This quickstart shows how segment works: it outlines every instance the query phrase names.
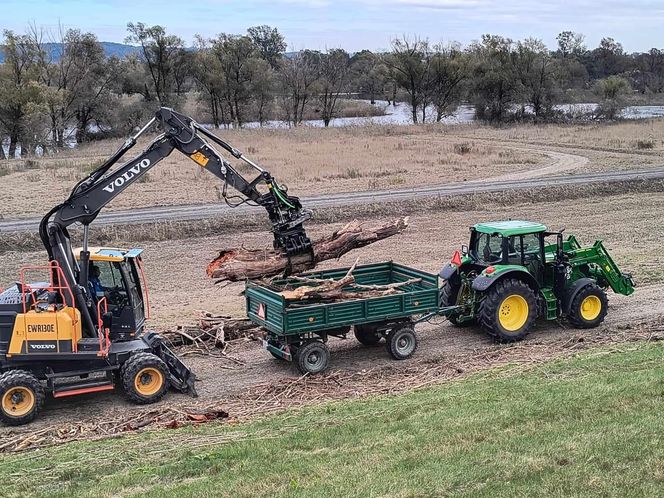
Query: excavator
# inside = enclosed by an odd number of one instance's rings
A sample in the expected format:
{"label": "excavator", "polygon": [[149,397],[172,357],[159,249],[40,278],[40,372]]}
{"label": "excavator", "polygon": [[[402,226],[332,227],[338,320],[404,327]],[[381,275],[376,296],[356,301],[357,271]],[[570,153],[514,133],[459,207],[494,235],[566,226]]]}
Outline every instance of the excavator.
{"label": "excavator", "polygon": [[[161,336],[146,329],[146,307],[149,314],[149,295],[145,280],[140,249],[89,247],[89,229],[103,208],[175,150],[189,157],[199,166],[217,176],[223,183],[222,196],[230,208],[245,204],[261,206],[267,210],[274,238],[273,245],[289,258],[309,254],[313,260],[312,244],[302,225],[313,215],[265,170],[242,153],[190,118],[163,106],[148,123],[131,137],[104,163],[75,185],[68,198],[48,211],[40,223],[39,234],[48,255],[48,265],[21,268],[19,282],[0,293],[0,420],[10,426],[32,422],[41,410],[48,392],[57,398],[122,388],[129,400],[137,404],[153,403],[161,399],[170,387],[196,397],[195,375],[167,346]],[[118,161],[156,124],[162,132],[137,156],[118,166]],[[215,144],[256,171],[254,180],[247,180],[215,148]],[[75,224],[82,225],[82,247],[74,250],[68,228]],[[43,276],[42,282],[28,282],[29,275]],[[240,194],[229,195],[229,186]]]}

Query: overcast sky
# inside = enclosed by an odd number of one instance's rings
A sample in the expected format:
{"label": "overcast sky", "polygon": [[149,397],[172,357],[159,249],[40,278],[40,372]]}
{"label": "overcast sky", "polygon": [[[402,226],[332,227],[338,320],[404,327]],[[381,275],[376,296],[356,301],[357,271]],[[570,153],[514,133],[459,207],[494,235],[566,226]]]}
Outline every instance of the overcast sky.
{"label": "overcast sky", "polygon": [[147,24],[159,24],[191,43],[195,34],[211,37],[221,32],[242,34],[250,25],[266,24],[277,27],[285,36],[291,50],[341,47],[351,51],[367,48],[374,50],[388,47],[392,38],[403,35],[418,35],[433,42],[459,41],[465,44],[480,37],[484,33],[498,34],[518,39],[530,36],[543,39],[549,47],[554,48],[556,34],[566,29],[585,33],[588,47],[595,47],[603,36],[610,36],[621,42],[627,51],[644,51],[652,47],[664,48],[664,0],[580,0],[574,1],[552,0],[369,0],[192,0],[0,0],[1,11],[0,28],[22,31],[31,23],[48,28],[62,25],[96,33],[101,41],[122,42],[126,35],[126,22],[141,21]]}

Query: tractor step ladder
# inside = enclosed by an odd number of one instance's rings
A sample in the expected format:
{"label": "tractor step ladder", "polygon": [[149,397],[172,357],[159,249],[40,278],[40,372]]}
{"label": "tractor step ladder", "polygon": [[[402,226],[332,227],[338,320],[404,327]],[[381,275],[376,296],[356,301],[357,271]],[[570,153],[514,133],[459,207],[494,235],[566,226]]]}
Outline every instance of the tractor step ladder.
{"label": "tractor step ladder", "polygon": [[540,291],[545,300],[546,304],[546,320],[553,320],[557,318],[558,314],[558,301],[552,289],[541,289]]}

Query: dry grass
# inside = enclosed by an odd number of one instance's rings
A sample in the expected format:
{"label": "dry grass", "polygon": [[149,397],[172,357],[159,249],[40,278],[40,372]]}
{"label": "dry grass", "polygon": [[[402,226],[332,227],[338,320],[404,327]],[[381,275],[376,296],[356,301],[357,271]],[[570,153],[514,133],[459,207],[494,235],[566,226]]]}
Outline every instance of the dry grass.
{"label": "dry grass", "polygon": [[[296,195],[304,196],[351,191],[410,187],[489,178],[542,168],[558,163],[553,153],[566,154],[571,165],[565,172],[632,168],[662,165],[664,119],[612,124],[562,125],[520,125],[503,128],[494,128],[477,125],[449,126],[369,126],[330,129],[302,128],[287,130],[262,129],[242,130],[218,130],[218,134],[267,168]],[[0,219],[43,214],[44,206],[54,205],[66,196],[74,183],[106,158],[122,143],[121,138],[94,143],[34,161],[7,161],[0,165]],[[112,202],[108,209],[218,202],[221,183],[176,151],[154,169],[146,179]],[[147,139],[138,144],[137,152],[148,143]],[[239,167],[244,174],[251,174],[246,168]]]}

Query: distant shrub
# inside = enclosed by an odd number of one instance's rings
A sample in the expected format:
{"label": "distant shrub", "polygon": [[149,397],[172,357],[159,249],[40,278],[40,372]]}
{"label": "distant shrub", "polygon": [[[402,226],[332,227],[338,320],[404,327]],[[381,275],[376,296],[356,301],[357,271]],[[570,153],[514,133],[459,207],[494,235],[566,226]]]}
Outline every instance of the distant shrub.
{"label": "distant shrub", "polygon": [[652,139],[642,139],[636,141],[636,148],[642,150],[647,150],[654,149],[656,144],[654,140]]}
{"label": "distant shrub", "polygon": [[462,142],[464,143],[458,143],[454,144],[454,152],[460,155],[464,155],[470,153],[472,150],[472,146],[471,144],[467,142]]}

